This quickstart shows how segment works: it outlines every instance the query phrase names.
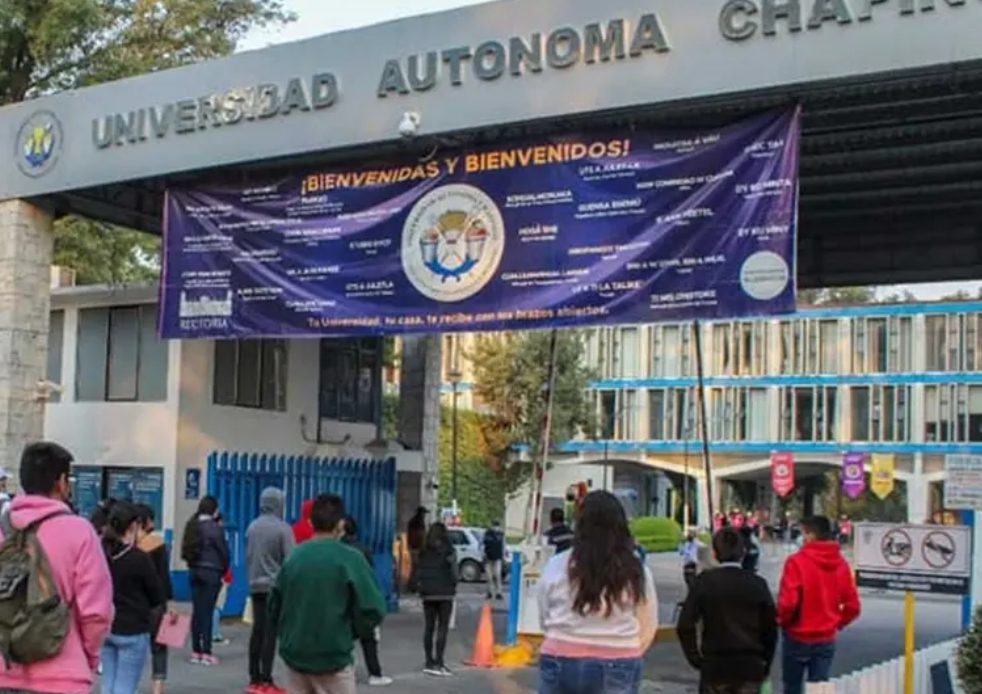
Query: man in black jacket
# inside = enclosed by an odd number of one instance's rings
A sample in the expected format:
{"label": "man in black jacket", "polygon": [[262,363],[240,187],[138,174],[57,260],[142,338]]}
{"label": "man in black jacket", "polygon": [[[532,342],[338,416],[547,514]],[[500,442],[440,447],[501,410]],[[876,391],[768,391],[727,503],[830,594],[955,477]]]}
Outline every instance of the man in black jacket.
{"label": "man in black jacket", "polygon": [[[700,673],[700,694],[758,694],[764,680],[768,678],[777,640],[776,610],[772,595],[764,579],[742,568],[741,563],[745,553],[744,544],[739,532],[731,528],[723,528],[714,535],[713,548],[720,565],[697,576],[689,592],[677,625],[677,633],[686,658]],[[701,638],[697,638],[697,623],[701,623]]]}

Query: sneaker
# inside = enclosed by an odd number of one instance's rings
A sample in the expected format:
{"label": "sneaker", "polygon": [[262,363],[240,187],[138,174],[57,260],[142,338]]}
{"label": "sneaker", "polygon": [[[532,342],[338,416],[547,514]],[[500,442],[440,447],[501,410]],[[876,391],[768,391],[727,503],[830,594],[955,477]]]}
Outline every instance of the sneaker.
{"label": "sneaker", "polygon": [[266,694],[267,690],[267,685],[260,683],[251,683],[244,689],[244,694]]}
{"label": "sneaker", "polygon": [[211,667],[218,666],[220,662],[218,658],[210,654],[202,654],[200,657],[200,664],[207,667]]}
{"label": "sneaker", "polygon": [[189,663],[195,665],[200,665],[202,662],[202,655],[199,653],[193,653],[189,659]]}
{"label": "sneaker", "polygon": [[423,670],[423,674],[434,677],[440,677],[444,676],[440,667],[435,665],[427,665]]}
{"label": "sneaker", "polygon": [[376,687],[385,687],[390,685],[393,683],[393,679],[389,677],[385,676],[370,676],[368,682],[369,686]]}
{"label": "sneaker", "polygon": [[221,636],[213,637],[213,645],[219,645],[226,646],[230,644],[230,640]]}
{"label": "sneaker", "polygon": [[441,677],[453,677],[453,672],[448,668],[444,664],[438,667]]}
{"label": "sneaker", "polygon": [[265,694],[287,694],[287,691],[271,682],[265,685]]}

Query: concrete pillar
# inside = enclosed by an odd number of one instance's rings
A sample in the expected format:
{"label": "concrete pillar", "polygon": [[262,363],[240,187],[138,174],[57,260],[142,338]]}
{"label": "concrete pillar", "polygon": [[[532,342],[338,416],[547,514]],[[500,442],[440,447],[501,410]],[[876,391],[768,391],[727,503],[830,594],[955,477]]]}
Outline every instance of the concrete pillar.
{"label": "concrete pillar", "polygon": [[403,338],[398,429],[400,443],[409,449],[421,451],[423,462],[420,504],[436,512],[437,490],[434,485],[439,479],[438,459],[439,449],[441,391],[441,341],[438,335],[424,336],[410,336]]}
{"label": "concrete pillar", "polygon": [[930,515],[929,502],[929,485],[925,477],[923,467],[923,453],[918,452],[914,454],[912,475],[907,482],[907,522],[915,524],[921,524],[926,522]]}
{"label": "concrete pillar", "polygon": [[50,301],[50,270],[53,248],[52,217],[46,212],[24,200],[0,201],[0,465],[16,477],[21,451],[27,443],[41,439],[43,435],[44,402],[38,398],[38,383],[45,378],[48,341]]}

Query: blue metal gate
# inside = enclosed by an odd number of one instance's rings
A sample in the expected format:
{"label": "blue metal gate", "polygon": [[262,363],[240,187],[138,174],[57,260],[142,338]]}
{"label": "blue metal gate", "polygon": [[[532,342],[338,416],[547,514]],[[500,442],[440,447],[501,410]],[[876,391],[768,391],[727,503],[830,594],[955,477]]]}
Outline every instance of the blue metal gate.
{"label": "blue metal gate", "polygon": [[358,523],[360,540],[369,547],[374,557],[374,569],[391,608],[397,605],[393,582],[393,545],[396,528],[396,467],[394,458],[382,461],[221,452],[208,457],[207,492],[218,499],[223,516],[232,556],[233,582],[229,589],[224,611],[225,616],[237,616],[242,614],[248,594],[245,537],[248,526],[259,514],[259,496],[265,487],[278,487],[286,492],[286,520],[291,523],[299,519],[302,502],[323,493],[339,494],[344,500],[347,511]]}

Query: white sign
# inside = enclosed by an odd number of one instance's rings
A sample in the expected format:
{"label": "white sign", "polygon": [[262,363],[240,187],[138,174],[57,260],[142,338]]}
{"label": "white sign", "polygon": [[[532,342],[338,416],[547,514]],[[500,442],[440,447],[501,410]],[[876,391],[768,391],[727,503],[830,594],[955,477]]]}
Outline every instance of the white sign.
{"label": "white sign", "polygon": [[944,508],[952,510],[982,510],[982,456],[976,455],[952,454],[946,456],[945,465],[944,494]]}
{"label": "white sign", "polygon": [[971,529],[965,526],[915,525],[876,523],[857,523],[855,535],[855,564],[858,585],[896,590],[958,594],[967,594],[971,572]]}

